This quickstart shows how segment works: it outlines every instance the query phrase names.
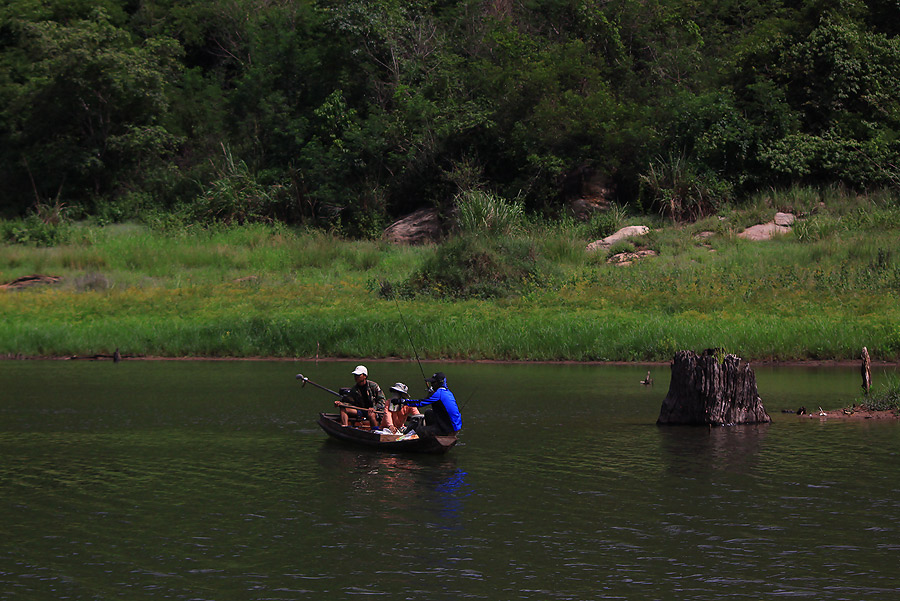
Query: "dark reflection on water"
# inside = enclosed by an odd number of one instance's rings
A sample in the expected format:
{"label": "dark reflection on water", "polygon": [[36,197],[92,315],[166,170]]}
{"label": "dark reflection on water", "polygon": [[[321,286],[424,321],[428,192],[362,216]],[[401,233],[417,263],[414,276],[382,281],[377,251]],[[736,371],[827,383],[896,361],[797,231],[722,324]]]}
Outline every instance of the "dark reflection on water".
{"label": "dark reflection on water", "polygon": [[[824,423],[778,413],[795,405],[834,407],[857,393],[857,370],[757,369],[761,394],[775,421],[770,425],[733,428],[658,428],[654,423],[667,387],[667,370],[657,369],[654,388],[640,386],[646,367],[444,365],[459,398],[467,400],[462,444],[443,457],[374,454],[332,442],[313,424],[317,411],[328,409],[329,395],[297,387],[292,374],[302,372],[335,387],[349,380],[347,363],[120,363],[0,362],[0,599],[290,599],[378,595],[412,599],[680,599],[801,597],[819,599],[897,599],[900,589],[896,566],[900,549],[900,472],[898,423]],[[417,382],[415,366],[388,362],[368,366],[381,382]]]}
{"label": "dark reflection on water", "polygon": [[658,428],[662,456],[666,458],[669,464],[669,470],[672,474],[692,477],[717,471],[724,471],[732,473],[749,473],[756,464],[770,425],[762,424],[730,428],[718,427],[686,427],[666,426]]}

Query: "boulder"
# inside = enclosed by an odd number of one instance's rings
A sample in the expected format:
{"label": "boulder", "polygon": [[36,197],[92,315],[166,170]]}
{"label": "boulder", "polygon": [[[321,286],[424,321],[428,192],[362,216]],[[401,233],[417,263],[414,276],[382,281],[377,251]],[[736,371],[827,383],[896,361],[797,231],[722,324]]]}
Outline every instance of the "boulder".
{"label": "boulder", "polygon": [[610,202],[604,198],[592,197],[594,198],[577,198],[569,202],[569,208],[572,214],[580,220],[587,221],[595,214],[609,209]]}
{"label": "boulder", "polygon": [[791,227],[778,225],[774,222],[768,222],[770,223],[754,225],[746,229],[737,235],[738,238],[754,241],[761,241],[771,239],[778,235],[784,235],[791,231]]}
{"label": "boulder", "polygon": [[698,355],[692,351],[677,351],[671,365],[672,372],[669,390],[662,404],[657,424],[729,425],[759,423],[767,423],[772,420],[765,410],[759,396],[754,373],[749,364],[732,354],[723,354],[712,348]]}
{"label": "boulder", "polygon": [[619,241],[627,238],[641,236],[650,232],[650,228],[641,224],[636,226],[629,226],[622,228],[613,234],[602,239],[590,243],[586,248],[587,252],[591,252],[602,249],[606,249]]}
{"label": "boulder", "polygon": [[789,227],[793,225],[795,221],[795,216],[790,213],[778,212],[775,216],[774,221],[775,225]]}
{"label": "boulder", "polygon": [[437,209],[425,208],[416,211],[391,224],[383,231],[383,239],[395,244],[417,245],[437,242],[442,236],[443,231],[441,221]]}
{"label": "boulder", "polygon": [[572,199],[568,203],[570,212],[577,218],[584,221],[589,220],[594,214],[608,210],[615,198],[615,185],[610,174],[603,172],[599,172],[586,165],[582,165],[566,175],[562,185],[562,192],[565,197]]}

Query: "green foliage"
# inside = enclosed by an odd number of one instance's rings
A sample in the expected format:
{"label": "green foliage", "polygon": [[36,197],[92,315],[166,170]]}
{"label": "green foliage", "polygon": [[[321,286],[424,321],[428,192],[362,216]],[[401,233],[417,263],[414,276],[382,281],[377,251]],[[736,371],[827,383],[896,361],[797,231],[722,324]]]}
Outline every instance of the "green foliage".
{"label": "green foliage", "polygon": [[[895,67],[900,59],[900,40],[869,30],[857,14],[829,10],[826,5],[810,5],[808,11],[797,15],[797,23],[783,23],[778,36],[771,36],[741,58],[746,61],[738,67],[749,84],[740,91],[744,101],[752,101],[752,93],[765,89],[776,95],[778,110],[790,117],[774,119],[777,129],[767,128],[761,122],[757,141],[760,162],[782,181],[841,182],[861,189],[882,186],[897,186],[900,157],[897,134],[900,129],[900,78]],[[759,70],[763,63],[777,66],[773,69]]]}
{"label": "green foliage", "polygon": [[51,223],[42,219],[35,213],[22,219],[0,222],[0,240],[8,243],[49,247],[66,243],[71,235],[71,225],[64,222]]}
{"label": "green foliage", "polygon": [[814,176],[821,181],[826,174],[839,180],[863,188],[900,184],[899,172],[894,166],[900,158],[900,145],[897,141],[871,140],[860,140],[846,137],[839,132],[832,130],[820,135],[800,133],[787,136],[774,142],[762,150],[761,157],[773,171],[790,176],[798,180]]}
{"label": "green foliage", "polygon": [[218,178],[212,182],[206,191],[191,205],[190,210],[196,220],[203,222],[219,222],[227,224],[235,223],[240,224],[263,221],[272,221],[276,216],[278,206],[289,193],[282,185],[262,185],[257,174],[252,173],[244,161],[236,161],[229,149],[223,147],[224,160],[222,166],[217,167]]}
{"label": "green foliage", "polygon": [[[130,224],[73,226],[67,243],[50,247],[6,243],[0,250],[0,268],[4,282],[24,274],[47,273],[63,276],[62,285],[0,295],[0,352],[48,356],[126,345],[134,354],[313,357],[315,353],[345,356],[409,356],[394,300],[401,299],[404,317],[429,340],[428,357],[548,360],[668,360],[679,348],[737,348],[745,359],[852,359],[866,345],[876,360],[895,361],[900,355],[900,310],[895,300],[900,292],[900,255],[896,244],[899,208],[896,193],[863,197],[824,188],[816,218],[829,218],[841,228],[833,236],[804,244],[789,236],[751,245],[729,234],[746,220],[743,207],[724,207],[719,216],[687,227],[657,219],[640,243],[660,251],[660,256],[625,267],[607,266],[601,252],[586,258],[583,224],[529,218],[527,230],[517,237],[469,235],[440,246],[406,247],[343,238],[321,230],[297,230],[275,223],[198,226],[186,220],[168,228]],[[695,239],[698,228],[715,232],[711,239]]]}
{"label": "green foliage", "polygon": [[547,284],[555,269],[539,255],[536,244],[528,239],[502,236],[461,235],[442,244],[431,257],[427,258],[421,268],[400,286],[402,295],[426,295],[439,298],[463,299],[468,298],[497,298],[521,293],[527,288]]}
{"label": "green foliage", "polygon": [[0,63],[7,74],[0,86],[4,107],[0,116],[0,135],[3,145],[1,168],[13,183],[41,198],[60,197],[78,200],[116,192],[123,187],[143,185],[146,173],[158,168],[174,150],[179,141],[160,124],[169,109],[167,89],[178,72],[179,45],[168,38],[150,38],[136,44],[128,32],[113,24],[104,9],[98,8],[88,17],[64,22],[27,20],[13,16],[5,24],[6,34],[16,41],[15,51],[8,49],[0,54]]}
{"label": "green foliage", "polygon": [[457,195],[455,202],[458,226],[463,232],[505,236],[513,234],[520,230],[522,226],[524,211],[521,203],[508,200],[481,190],[468,190]]}
{"label": "green foliage", "polygon": [[832,218],[815,216],[809,219],[800,221],[794,224],[793,229],[794,234],[799,241],[807,243],[812,242],[817,242],[831,237],[840,229],[838,221]]}
{"label": "green foliage", "polygon": [[887,374],[885,383],[881,386],[871,391],[869,396],[859,397],[853,407],[871,411],[900,411],[900,378],[895,374]]}
{"label": "green foliage", "polygon": [[627,240],[621,240],[612,245],[608,250],[607,255],[611,256],[622,253],[631,253],[635,252],[636,248],[634,241]]}
{"label": "green foliage", "polygon": [[623,227],[628,216],[627,205],[624,206],[614,203],[606,210],[593,213],[590,218],[587,225],[587,236],[596,239],[604,238],[614,233]]}
{"label": "green foliage", "polygon": [[710,173],[698,174],[695,168],[685,155],[673,155],[666,160],[662,159],[653,160],[649,165],[646,173],[640,176],[643,190],[651,206],[655,206],[659,212],[675,221],[693,221],[716,212],[718,206],[727,201],[730,195],[729,186]]}
{"label": "green foliage", "polygon": [[[488,190],[527,209],[559,215],[591,174],[607,175],[619,203],[681,221],[702,219],[723,204],[771,187],[840,185],[859,191],[900,188],[900,43],[896,3],[778,2],[738,0],[709,4],[658,1],[475,3],[373,1],[146,0],[141,3],[11,0],[0,6],[0,178],[9,197],[4,214],[24,217],[33,198],[62,200],[78,214],[109,224],[189,206],[187,220],[278,220],[326,227],[357,238],[373,238],[395,217],[432,205],[449,214],[460,192]],[[221,162],[223,146],[241,160]],[[597,222],[593,229],[605,232],[612,224]]]}
{"label": "green foliage", "polygon": [[9,221],[0,221],[0,241],[16,244],[43,246],[47,247],[60,245],[68,242],[72,234],[72,226],[67,216],[68,208],[58,200],[53,203],[36,203],[25,218],[16,219]]}

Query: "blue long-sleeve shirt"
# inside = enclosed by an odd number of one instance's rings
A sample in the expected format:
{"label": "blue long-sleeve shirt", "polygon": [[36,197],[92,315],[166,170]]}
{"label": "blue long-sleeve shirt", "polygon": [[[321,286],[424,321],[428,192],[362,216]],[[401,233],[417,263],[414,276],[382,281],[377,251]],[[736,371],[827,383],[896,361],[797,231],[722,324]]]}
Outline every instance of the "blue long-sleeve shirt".
{"label": "blue long-sleeve shirt", "polygon": [[416,400],[406,400],[402,404],[418,407],[431,404],[440,403],[445,409],[452,423],[454,430],[459,431],[462,427],[462,421],[461,414],[454,395],[450,390],[445,387],[439,387],[431,396],[426,399]]}

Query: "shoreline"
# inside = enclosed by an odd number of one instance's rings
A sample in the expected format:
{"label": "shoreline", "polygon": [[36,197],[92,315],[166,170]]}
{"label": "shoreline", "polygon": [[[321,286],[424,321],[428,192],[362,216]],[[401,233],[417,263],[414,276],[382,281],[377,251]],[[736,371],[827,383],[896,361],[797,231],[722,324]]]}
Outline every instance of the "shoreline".
{"label": "shoreline", "polygon": [[875,411],[860,409],[838,409],[834,410],[823,410],[820,412],[816,411],[796,416],[800,419],[818,419],[821,421],[834,420],[847,421],[880,420],[896,420],[900,419],[900,413],[894,410],[885,410]]}
{"label": "shoreline", "polygon": [[[143,355],[138,356],[122,355],[120,361],[189,361],[234,362],[244,361],[255,362],[311,362],[321,361],[358,363],[362,362],[385,363],[414,362],[414,358],[386,357],[382,358],[368,357],[285,357],[263,356],[234,357],[196,356],[165,356]],[[518,360],[496,359],[420,359],[421,362],[432,363],[465,364],[581,365],[640,366],[663,367],[671,364],[671,361],[589,361],[567,360]],[[768,367],[810,367],[843,368],[860,367],[861,360],[836,359],[832,360],[769,360],[745,361],[750,364]],[[109,361],[114,359],[111,355],[99,355],[31,356],[11,354],[2,354],[0,361]],[[886,361],[871,361],[872,368],[900,367],[900,362]]]}

